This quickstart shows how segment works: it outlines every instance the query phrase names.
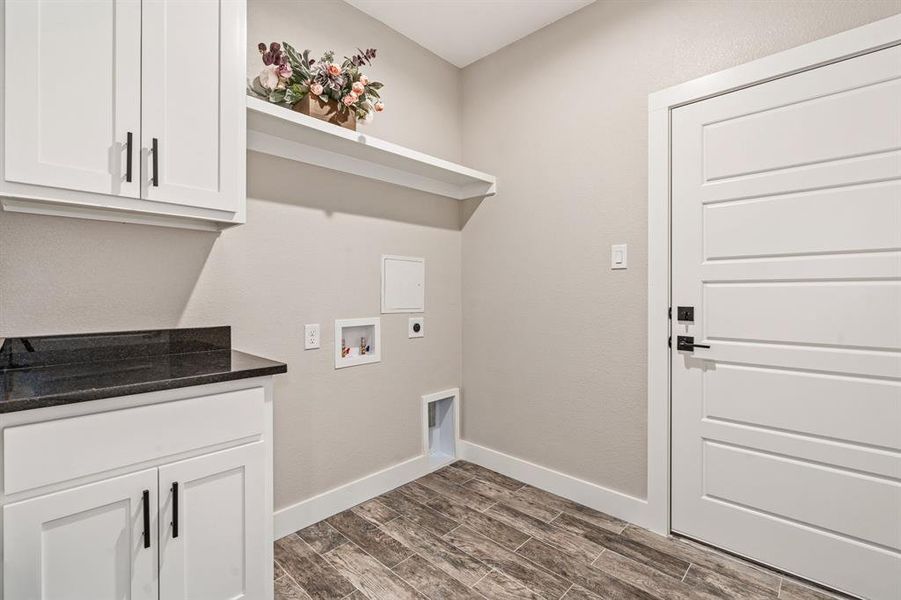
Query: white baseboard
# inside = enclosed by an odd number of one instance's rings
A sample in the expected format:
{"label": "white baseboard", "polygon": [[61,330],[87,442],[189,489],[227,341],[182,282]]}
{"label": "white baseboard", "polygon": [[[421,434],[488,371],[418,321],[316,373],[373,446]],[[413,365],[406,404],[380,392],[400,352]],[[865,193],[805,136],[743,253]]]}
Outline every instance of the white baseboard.
{"label": "white baseboard", "polygon": [[439,461],[425,455],[415,457],[275,512],[274,519],[274,535],[278,539],[419,478],[457,459],[467,460],[545,490],[642,527],[653,528],[647,501],[597,485],[465,440],[459,440],[457,447],[457,457]]}
{"label": "white baseboard", "polygon": [[536,487],[553,493],[636,525],[650,529],[653,525],[647,500],[635,497],[588,482],[498,451],[463,440],[461,440],[457,448],[458,458],[483,466]]}
{"label": "white baseboard", "polygon": [[292,533],[419,478],[457,459],[451,458],[441,461],[432,460],[429,456],[421,455],[387,468],[275,512],[274,517],[274,530],[275,540]]}

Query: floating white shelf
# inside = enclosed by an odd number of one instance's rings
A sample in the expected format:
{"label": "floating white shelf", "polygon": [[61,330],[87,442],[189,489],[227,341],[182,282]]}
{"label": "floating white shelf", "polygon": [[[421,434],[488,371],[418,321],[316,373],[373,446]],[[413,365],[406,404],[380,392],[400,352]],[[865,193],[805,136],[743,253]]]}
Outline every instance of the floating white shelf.
{"label": "floating white shelf", "polygon": [[493,176],[358,132],[351,131],[270,103],[264,100],[247,96],[248,133],[247,149],[259,152],[461,200],[495,195],[497,181]]}

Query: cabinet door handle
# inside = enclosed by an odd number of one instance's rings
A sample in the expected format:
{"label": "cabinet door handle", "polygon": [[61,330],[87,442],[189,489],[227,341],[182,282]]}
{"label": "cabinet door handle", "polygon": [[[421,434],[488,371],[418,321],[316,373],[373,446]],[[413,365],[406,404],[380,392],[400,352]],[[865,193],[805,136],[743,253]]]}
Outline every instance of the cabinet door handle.
{"label": "cabinet door handle", "polygon": [[173,497],[172,504],[173,518],[171,523],[172,529],[172,537],[176,539],[179,535],[179,485],[177,482],[173,482],[171,489]]}
{"label": "cabinet door handle", "polygon": [[152,138],[152,146],[151,150],[152,156],[152,177],[151,182],[154,187],[158,187],[159,185],[158,170],[159,172],[158,163],[158,156],[159,152],[158,145],[158,138]]}
{"label": "cabinet door handle", "polygon": [[149,490],[144,490],[142,498],[143,510],[143,544],[145,549],[150,548],[151,541],[150,540],[150,494]]}
{"label": "cabinet door handle", "polygon": [[126,182],[132,182],[132,166],[133,144],[133,132],[127,132],[126,149]]}

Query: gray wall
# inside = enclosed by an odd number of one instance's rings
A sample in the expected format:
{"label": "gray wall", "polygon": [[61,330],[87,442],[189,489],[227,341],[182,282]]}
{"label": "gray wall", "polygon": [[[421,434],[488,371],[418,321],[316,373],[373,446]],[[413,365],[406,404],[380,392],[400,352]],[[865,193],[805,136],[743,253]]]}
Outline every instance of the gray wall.
{"label": "gray wall", "polygon": [[[460,385],[461,343],[459,206],[454,201],[252,153],[248,157],[248,223],[220,234],[7,213],[0,212],[0,336],[184,326],[231,324],[236,348],[288,362],[289,374],[276,377],[275,428],[276,507],[284,507],[420,454],[420,395]],[[273,2],[249,1],[249,60],[254,76],[262,64],[255,50],[256,41],[288,41],[318,52],[332,47],[339,56],[370,45],[380,52],[371,74],[387,83],[384,92],[387,109],[366,132],[451,160],[460,160],[459,70],[343,2]],[[333,324],[335,319],[379,315],[380,259],[382,252],[426,258],[426,338],[407,340],[407,315],[383,315],[383,362],[334,371]],[[303,323],[321,323],[322,350],[303,352]]]}
{"label": "gray wall", "polygon": [[[466,439],[633,496],[646,496],[646,376],[647,96],[651,92],[900,12],[901,1],[795,1],[612,2],[600,1],[464,69],[463,83],[464,162],[499,176],[499,195],[467,210],[471,216],[463,231],[463,434]],[[629,270],[609,270],[611,243],[629,243]]]}
{"label": "gray wall", "polygon": [[[279,509],[419,454],[419,395],[461,384],[461,355],[464,359],[464,436],[472,441],[638,496],[646,494],[645,371],[646,99],[649,92],[901,11],[900,2],[599,2],[470,67],[462,72],[340,1],[249,1],[249,68],[254,75],[259,65],[255,42],[287,41],[319,51],[332,47],[340,56],[364,45],[380,49],[372,76],[384,80],[387,109],[367,131],[374,135],[498,174],[501,194],[463,211],[452,201],[252,153],[248,157],[248,224],[217,235],[163,228],[0,213],[0,336],[202,325],[232,324],[236,348],[289,362],[289,374],[276,378],[276,504]],[[423,256],[427,259],[426,338],[406,340],[406,315],[383,315],[383,362],[335,372],[333,368],[333,319],[378,315],[379,257],[383,253]],[[630,243],[630,270],[609,272],[609,243]],[[303,323],[322,325],[323,349],[302,351]]]}

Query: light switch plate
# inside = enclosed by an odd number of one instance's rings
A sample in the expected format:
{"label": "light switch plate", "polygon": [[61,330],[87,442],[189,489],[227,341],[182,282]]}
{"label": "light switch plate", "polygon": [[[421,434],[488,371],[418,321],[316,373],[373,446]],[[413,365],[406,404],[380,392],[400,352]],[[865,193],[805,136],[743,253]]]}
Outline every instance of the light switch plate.
{"label": "light switch plate", "polygon": [[304,328],[304,349],[307,350],[320,348],[320,343],[321,333],[319,324],[306,324]]}
{"label": "light switch plate", "polygon": [[628,269],[627,244],[615,244],[611,246],[611,269],[615,270]]}
{"label": "light switch plate", "polygon": [[409,319],[408,332],[408,338],[420,338],[424,337],[424,317],[412,317]]}

